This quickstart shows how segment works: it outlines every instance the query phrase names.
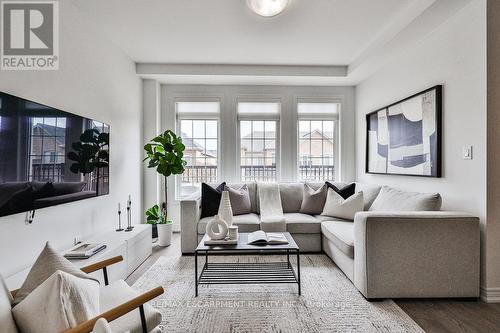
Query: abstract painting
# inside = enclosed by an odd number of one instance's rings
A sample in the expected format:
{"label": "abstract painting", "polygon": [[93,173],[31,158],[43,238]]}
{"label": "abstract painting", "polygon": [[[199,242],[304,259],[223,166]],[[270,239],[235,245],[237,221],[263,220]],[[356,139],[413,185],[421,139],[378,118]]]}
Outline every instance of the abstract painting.
{"label": "abstract painting", "polygon": [[442,98],[442,86],[438,85],[371,113],[367,114],[366,163],[366,173],[391,174],[436,177],[441,177],[441,120]]}

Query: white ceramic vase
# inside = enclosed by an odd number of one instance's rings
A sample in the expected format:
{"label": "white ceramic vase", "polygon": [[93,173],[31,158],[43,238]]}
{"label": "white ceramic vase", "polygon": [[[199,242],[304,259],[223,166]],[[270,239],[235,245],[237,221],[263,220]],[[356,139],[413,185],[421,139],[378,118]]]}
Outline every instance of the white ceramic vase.
{"label": "white ceramic vase", "polygon": [[232,226],[233,220],[233,216],[232,207],[230,201],[229,192],[227,191],[223,191],[219,207],[218,214],[219,217],[226,222],[227,226]]}
{"label": "white ceramic vase", "polygon": [[168,223],[170,224],[157,224],[158,238],[158,245],[163,247],[170,246],[171,242],[172,232],[172,223]]}

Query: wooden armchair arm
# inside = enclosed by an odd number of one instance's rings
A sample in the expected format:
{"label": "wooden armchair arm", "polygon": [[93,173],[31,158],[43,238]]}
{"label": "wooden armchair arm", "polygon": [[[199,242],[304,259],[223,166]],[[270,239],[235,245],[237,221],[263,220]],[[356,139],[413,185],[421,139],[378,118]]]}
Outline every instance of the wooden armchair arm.
{"label": "wooden armchair arm", "polygon": [[[108,279],[107,274],[106,267],[119,262],[123,261],[123,257],[121,256],[114,256],[116,257],[109,258],[99,262],[81,268],[82,271],[88,274],[94,272],[98,270],[103,269],[104,273],[105,284],[107,285],[108,283]],[[16,297],[15,296],[19,289],[17,289],[10,291],[12,297]]]}
{"label": "wooden armchair arm", "polygon": [[157,287],[130,300],[118,306],[103,313],[98,316],[78,325],[75,327],[68,330],[64,331],[64,333],[88,333],[92,332],[94,326],[97,320],[101,318],[105,318],[109,322],[110,322],[128,313],[133,310],[143,306],[147,302],[155,298],[164,293],[164,289],[161,287]]}
{"label": "wooden armchair arm", "polygon": [[123,257],[121,256],[116,256],[111,258],[110,258],[81,268],[82,271],[86,273],[90,273],[99,270],[116,263],[123,261]]}

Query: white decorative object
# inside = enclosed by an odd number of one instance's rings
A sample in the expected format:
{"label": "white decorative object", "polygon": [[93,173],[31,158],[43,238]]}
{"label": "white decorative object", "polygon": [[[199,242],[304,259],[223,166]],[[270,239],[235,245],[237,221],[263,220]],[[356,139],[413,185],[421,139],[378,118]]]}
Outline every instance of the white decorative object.
{"label": "white decorative object", "polygon": [[285,9],[288,4],[289,0],[247,0],[247,4],[250,9],[259,15],[266,17],[271,17],[279,14]]}
{"label": "white decorative object", "polygon": [[238,226],[230,226],[228,229],[228,238],[231,240],[237,240],[238,238]]}
{"label": "white decorative object", "polygon": [[227,226],[231,226],[233,222],[233,215],[232,208],[229,195],[229,191],[223,191],[219,207],[218,214],[219,217],[226,222]]}
{"label": "white decorative object", "polygon": [[206,230],[206,234],[213,240],[220,240],[225,238],[227,234],[228,230],[228,226],[225,221],[221,219],[219,215],[216,215],[212,220],[207,223]]}
{"label": "white decorative object", "polygon": [[157,224],[158,238],[158,245],[163,247],[170,246],[171,242],[172,230],[172,223],[168,223],[170,224]]}

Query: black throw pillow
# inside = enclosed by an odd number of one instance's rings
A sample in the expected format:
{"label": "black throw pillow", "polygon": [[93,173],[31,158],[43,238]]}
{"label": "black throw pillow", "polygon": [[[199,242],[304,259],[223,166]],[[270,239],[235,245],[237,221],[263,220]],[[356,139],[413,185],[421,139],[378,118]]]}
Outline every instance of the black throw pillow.
{"label": "black throw pillow", "polygon": [[342,198],[346,199],[355,194],[355,183],[352,183],[340,189],[328,181],[324,183],[328,186],[327,187],[332,189],[339,194]]}
{"label": "black throw pillow", "polygon": [[215,188],[205,183],[202,183],[201,188],[201,218],[217,215],[221,199],[222,193],[226,184],[225,182],[224,182]]}

